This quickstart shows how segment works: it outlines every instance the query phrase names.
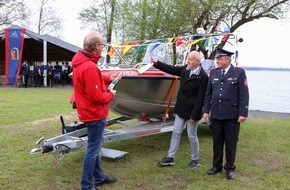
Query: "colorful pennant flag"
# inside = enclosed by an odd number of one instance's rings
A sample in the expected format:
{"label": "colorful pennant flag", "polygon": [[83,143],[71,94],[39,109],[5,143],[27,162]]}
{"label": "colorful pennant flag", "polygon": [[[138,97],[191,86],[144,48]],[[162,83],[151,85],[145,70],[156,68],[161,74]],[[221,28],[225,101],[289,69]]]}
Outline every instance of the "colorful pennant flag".
{"label": "colorful pennant flag", "polygon": [[148,47],[147,46],[146,44],[142,44],[134,53],[134,56],[136,56]]}
{"label": "colorful pennant flag", "polygon": [[122,54],[123,55],[132,48],[132,45],[125,45],[123,49]]}

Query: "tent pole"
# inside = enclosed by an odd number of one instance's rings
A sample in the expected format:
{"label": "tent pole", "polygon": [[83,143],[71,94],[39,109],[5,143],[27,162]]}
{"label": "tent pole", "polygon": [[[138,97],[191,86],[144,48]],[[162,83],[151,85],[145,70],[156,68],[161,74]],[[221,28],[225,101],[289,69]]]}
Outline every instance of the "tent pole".
{"label": "tent pole", "polygon": [[43,63],[44,67],[43,76],[43,86],[46,87],[47,87],[47,42],[45,39],[43,42]]}

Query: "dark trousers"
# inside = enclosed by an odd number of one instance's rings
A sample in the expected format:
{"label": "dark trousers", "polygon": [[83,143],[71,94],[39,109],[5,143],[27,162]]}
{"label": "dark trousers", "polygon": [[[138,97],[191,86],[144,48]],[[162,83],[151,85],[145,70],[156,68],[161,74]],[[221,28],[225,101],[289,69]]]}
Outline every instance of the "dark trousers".
{"label": "dark trousers", "polygon": [[53,81],[53,75],[52,74],[48,74],[47,81],[47,86],[52,87]]}
{"label": "dark trousers", "polygon": [[41,75],[37,74],[35,75],[34,76],[34,81],[35,87],[40,87],[42,82],[42,80],[41,82],[42,78]]}
{"label": "dark trousers", "polygon": [[237,122],[237,119],[231,120],[223,120],[213,119],[212,117],[211,122],[213,138],[213,167],[220,169],[222,168],[224,146],[225,146],[226,158],[226,162],[224,166],[225,171],[235,170],[236,167],[234,163],[235,163],[236,152],[237,146],[238,138],[240,127],[240,123]]}
{"label": "dark trousers", "polygon": [[34,75],[32,74],[29,75],[29,80],[30,86],[35,86]]}
{"label": "dark trousers", "polygon": [[24,87],[27,88],[28,86],[29,74],[25,74],[27,75],[24,75]]}

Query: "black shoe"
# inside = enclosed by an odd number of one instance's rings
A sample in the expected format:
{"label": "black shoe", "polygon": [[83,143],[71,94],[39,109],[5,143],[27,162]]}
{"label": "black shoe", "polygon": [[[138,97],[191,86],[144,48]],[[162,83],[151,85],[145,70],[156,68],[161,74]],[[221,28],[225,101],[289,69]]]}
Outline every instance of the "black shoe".
{"label": "black shoe", "polygon": [[100,183],[95,183],[95,186],[101,186],[105,184],[111,184],[116,182],[117,180],[117,179],[113,177],[111,178],[106,175],[104,181]]}
{"label": "black shoe", "polygon": [[218,173],[222,171],[222,169],[219,169],[214,167],[208,171],[207,172],[208,175],[216,175],[214,174]]}
{"label": "black shoe", "polygon": [[158,161],[158,164],[161,166],[172,166],[176,163],[174,163],[174,158],[169,157],[165,157],[160,161]]}
{"label": "black shoe", "polygon": [[232,180],[230,179],[234,179],[235,175],[235,172],[233,171],[227,171],[227,179]]}

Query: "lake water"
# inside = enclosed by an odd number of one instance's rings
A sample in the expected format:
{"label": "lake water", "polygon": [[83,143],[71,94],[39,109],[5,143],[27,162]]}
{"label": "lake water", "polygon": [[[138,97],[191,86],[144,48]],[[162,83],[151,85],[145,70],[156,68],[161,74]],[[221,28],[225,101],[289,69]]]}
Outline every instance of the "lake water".
{"label": "lake water", "polygon": [[249,90],[250,98],[249,109],[252,110],[268,111],[277,112],[290,113],[290,72],[286,71],[256,71],[246,70],[248,81]]}

